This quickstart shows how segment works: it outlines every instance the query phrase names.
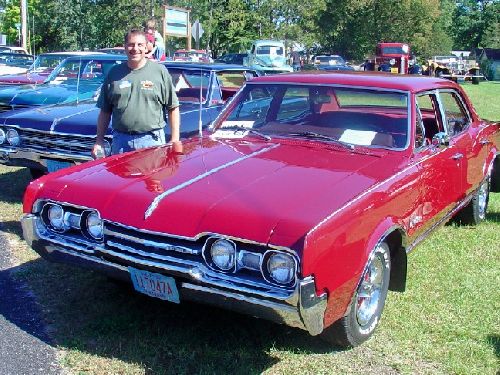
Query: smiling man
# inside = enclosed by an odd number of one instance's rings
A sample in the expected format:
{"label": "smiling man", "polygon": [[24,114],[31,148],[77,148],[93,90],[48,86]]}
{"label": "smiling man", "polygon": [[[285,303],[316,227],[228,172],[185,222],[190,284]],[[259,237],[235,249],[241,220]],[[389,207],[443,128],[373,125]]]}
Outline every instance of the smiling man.
{"label": "smiling man", "polygon": [[166,114],[168,111],[168,119],[171,131],[171,142],[178,142],[180,125],[179,104],[171,78],[167,70],[163,66],[151,61],[146,57],[147,49],[147,41],[145,33],[136,29],[131,29],[125,36],[125,49],[128,59],[126,64],[115,65],[110,71],[104,81],[97,104],[100,110],[97,122],[97,129],[96,142],[92,151],[92,156],[97,159],[105,156],[104,149],[104,136],[111,120],[113,129],[113,139],[111,153],[116,154],[142,148],[166,144],[164,131]]}

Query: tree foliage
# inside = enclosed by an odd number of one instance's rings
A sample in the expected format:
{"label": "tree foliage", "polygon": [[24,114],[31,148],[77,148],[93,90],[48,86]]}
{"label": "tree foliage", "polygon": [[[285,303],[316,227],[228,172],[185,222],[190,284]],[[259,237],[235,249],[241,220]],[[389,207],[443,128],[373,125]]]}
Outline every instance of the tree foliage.
{"label": "tree foliage", "polygon": [[[414,52],[423,57],[449,52],[452,48],[468,50],[479,47],[499,48],[500,0],[398,0],[296,0],[170,0],[167,4],[191,9],[191,22],[199,19],[204,30],[199,47],[210,49],[215,56],[228,52],[241,52],[247,50],[253,40],[270,38],[283,40],[290,45],[300,45],[310,52],[325,52],[338,53],[352,59],[361,59],[373,54],[375,45],[378,41],[397,41],[410,43]],[[37,51],[72,50],[92,49],[123,44],[123,34],[131,27],[140,27],[153,13],[160,22],[163,11],[163,0],[28,0],[28,16],[31,44]],[[15,24],[20,22],[20,0],[0,0],[2,33],[7,34],[9,43],[17,43],[18,32]],[[169,37],[166,44],[173,49],[186,46],[186,39]]]}

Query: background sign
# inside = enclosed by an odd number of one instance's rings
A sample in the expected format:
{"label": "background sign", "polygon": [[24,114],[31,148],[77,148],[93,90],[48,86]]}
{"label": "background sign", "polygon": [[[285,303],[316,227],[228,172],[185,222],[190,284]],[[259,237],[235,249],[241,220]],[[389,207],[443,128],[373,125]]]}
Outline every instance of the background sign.
{"label": "background sign", "polygon": [[189,11],[181,8],[165,7],[165,13],[166,35],[184,37],[188,37],[189,15]]}

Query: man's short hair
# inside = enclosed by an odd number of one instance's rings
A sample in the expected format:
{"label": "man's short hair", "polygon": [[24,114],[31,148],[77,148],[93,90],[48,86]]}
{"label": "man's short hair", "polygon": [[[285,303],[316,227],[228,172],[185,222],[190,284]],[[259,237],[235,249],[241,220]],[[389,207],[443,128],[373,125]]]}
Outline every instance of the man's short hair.
{"label": "man's short hair", "polygon": [[135,29],[135,28],[130,30],[125,34],[124,43],[125,41],[125,45],[127,45],[129,38],[134,35],[139,35],[143,36],[146,41],[147,39],[145,32],[139,29]]}

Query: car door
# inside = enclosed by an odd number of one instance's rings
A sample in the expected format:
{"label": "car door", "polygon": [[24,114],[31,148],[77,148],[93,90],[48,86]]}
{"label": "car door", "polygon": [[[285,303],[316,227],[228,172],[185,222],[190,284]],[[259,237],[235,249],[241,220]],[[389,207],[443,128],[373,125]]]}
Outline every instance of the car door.
{"label": "car door", "polygon": [[[446,119],[442,101],[437,90],[421,93],[416,96],[416,104],[419,115],[417,121],[421,121],[421,133],[418,138],[414,153],[412,157],[413,161],[419,167],[419,212],[410,224],[418,227],[418,234],[431,229],[442,221],[451,210],[455,207],[456,203],[463,195],[463,142],[455,136],[449,137],[449,131],[445,125]],[[442,139],[442,143],[438,143],[438,136]],[[431,140],[427,135],[433,136]]]}
{"label": "car door", "polygon": [[445,122],[450,139],[457,151],[457,157],[461,156],[462,170],[461,193],[460,197],[463,198],[477,187],[483,178],[483,164],[488,151],[488,143],[484,141],[481,136],[481,129],[474,124],[470,111],[462,97],[456,90],[440,90],[439,95],[445,118]]}

